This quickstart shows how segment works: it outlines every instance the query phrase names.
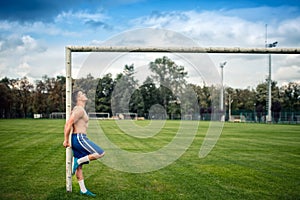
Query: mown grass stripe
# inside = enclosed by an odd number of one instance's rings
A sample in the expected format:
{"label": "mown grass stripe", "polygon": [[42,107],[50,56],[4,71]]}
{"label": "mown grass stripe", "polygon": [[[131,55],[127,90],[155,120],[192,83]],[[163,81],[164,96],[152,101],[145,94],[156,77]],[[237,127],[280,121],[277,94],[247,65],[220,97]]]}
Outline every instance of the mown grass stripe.
{"label": "mown grass stripe", "polygon": [[[206,158],[199,159],[198,154],[209,124],[205,122],[201,122],[196,136],[192,144],[180,158],[170,165],[157,171],[141,174],[133,174],[117,171],[106,166],[100,162],[93,162],[88,166],[84,166],[85,181],[88,188],[95,193],[102,199],[241,199],[300,199],[300,125],[282,125],[225,123],[222,134],[215,147]],[[65,150],[62,146],[64,120],[0,120],[0,156],[1,168],[0,199],[87,199],[79,195],[79,188],[75,177],[73,177],[73,193],[66,193],[65,186]],[[114,121],[98,121],[102,128],[114,143],[127,150],[138,152],[147,152],[156,150],[171,141],[179,125],[179,121],[167,121],[160,133],[151,138],[143,139],[132,137],[122,132]],[[136,121],[137,125],[146,127],[149,121]]]}

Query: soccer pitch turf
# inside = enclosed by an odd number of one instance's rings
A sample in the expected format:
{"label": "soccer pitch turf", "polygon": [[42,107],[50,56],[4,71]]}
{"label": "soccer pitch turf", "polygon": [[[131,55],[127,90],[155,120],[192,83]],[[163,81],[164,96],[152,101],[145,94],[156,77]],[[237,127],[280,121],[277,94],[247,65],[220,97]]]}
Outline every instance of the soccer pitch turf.
{"label": "soccer pitch turf", "polygon": [[[95,161],[84,167],[85,182],[88,189],[97,194],[97,198],[102,199],[218,199],[300,199],[300,125],[292,125],[233,123],[225,123],[222,134],[212,151],[204,158],[199,158],[198,153],[208,128],[208,122],[200,122],[199,128],[193,142],[184,154],[177,160],[171,164],[159,170],[146,173],[130,173],[118,171],[107,166],[100,162]],[[65,184],[65,150],[62,145],[63,137],[64,120],[0,120],[1,179],[0,184],[0,199],[87,199],[79,194],[79,188],[75,177],[73,177],[73,192],[67,194]],[[164,140],[149,138],[151,145],[143,145],[143,139],[136,138],[124,135],[114,121],[105,121],[99,121],[102,128],[112,141],[124,149],[130,151],[149,151],[154,150],[171,141],[179,125],[179,121],[166,121],[165,126],[155,138],[164,137]],[[135,121],[141,126],[146,126],[149,121]],[[104,159],[110,159],[108,154]]]}

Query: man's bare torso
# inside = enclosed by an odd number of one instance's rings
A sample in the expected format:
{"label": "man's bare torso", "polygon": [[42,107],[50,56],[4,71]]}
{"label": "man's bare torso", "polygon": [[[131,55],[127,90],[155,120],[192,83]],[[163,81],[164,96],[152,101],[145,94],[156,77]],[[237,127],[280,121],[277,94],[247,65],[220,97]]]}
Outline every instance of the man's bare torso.
{"label": "man's bare torso", "polygon": [[79,106],[75,106],[72,112],[72,116],[73,114],[74,116],[73,133],[85,133],[86,135],[88,126],[88,121],[89,119],[87,114],[83,107]]}

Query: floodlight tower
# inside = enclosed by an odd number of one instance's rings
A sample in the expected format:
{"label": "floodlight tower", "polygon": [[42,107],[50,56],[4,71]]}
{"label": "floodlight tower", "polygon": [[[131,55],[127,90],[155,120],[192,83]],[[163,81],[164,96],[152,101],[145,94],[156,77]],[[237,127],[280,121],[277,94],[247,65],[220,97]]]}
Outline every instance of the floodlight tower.
{"label": "floodlight tower", "polygon": [[[271,70],[271,54],[268,55],[269,59],[269,67],[268,84],[268,95],[267,104],[268,114],[266,120],[267,122],[271,123],[272,121],[271,104],[272,106],[272,92],[271,85],[272,87]],[[267,23],[266,25],[266,35],[265,46],[266,48],[270,48],[277,47],[275,46],[279,43],[277,41],[272,43],[267,44]]]}
{"label": "floodlight tower", "polygon": [[[220,111],[223,112],[224,108],[224,91],[223,76],[223,69],[225,66],[227,62],[227,61],[220,63],[221,73],[221,86],[220,101]],[[221,120],[222,121],[226,120],[225,119],[225,117],[223,114]]]}

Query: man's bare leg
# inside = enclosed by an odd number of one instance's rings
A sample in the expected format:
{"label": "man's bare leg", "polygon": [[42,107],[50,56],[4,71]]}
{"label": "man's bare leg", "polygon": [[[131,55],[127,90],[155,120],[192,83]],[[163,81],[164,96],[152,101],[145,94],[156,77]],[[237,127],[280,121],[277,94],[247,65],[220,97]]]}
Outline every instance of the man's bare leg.
{"label": "man's bare leg", "polygon": [[85,163],[90,161],[99,159],[105,155],[105,152],[104,152],[101,154],[96,153],[88,155],[79,159],[74,158],[73,169],[73,173],[75,173],[80,187],[81,193],[90,196],[96,196],[96,195],[87,190],[84,183],[84,179],[82,170],[82,166],[81,164]]}
{"label": "man's bare leg", "polygon": [[101,154],[96,153],[90,154],[81,158],[77,160],[77,164],[80,165],[87,162],[99,159],[105,155],[105,152],[104,152]]}
{"label": "man's bare leg", "polygon": [[86,195],[95,197],[96,195],[91,192],[88,190],[87,189],[85,186],[84,182],[84,178],[81,164],[77,169],[76,171],[76,175],[79,185],[80,189],[80,193]]}
{"label": "man's bare leg", "polygon": [[88,155],[88,157],[90,161],[95,160],[102,158],[105,154],[105,152],[104,152],[101,154],[96,153]]}
{"label": "man's bare leg", "polygon": [[82,166],[79,166],[76,171],[76,175],[80,188],[81,192],[85,193],[87,190],[84,183],[84,178],[82,170]]}

